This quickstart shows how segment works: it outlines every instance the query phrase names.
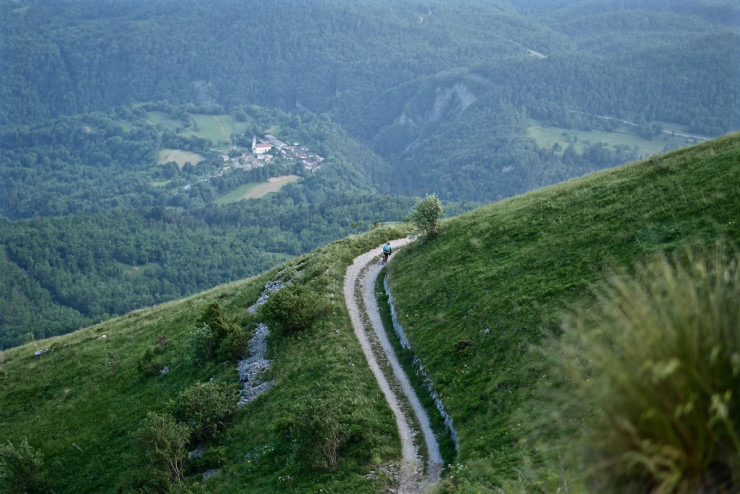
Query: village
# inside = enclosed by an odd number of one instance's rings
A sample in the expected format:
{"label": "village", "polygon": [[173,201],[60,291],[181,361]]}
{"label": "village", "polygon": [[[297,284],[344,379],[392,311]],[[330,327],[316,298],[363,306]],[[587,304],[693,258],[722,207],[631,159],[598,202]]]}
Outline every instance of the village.
{"label": "village", "polygon": [[320,169],[324,158],[310,151],[306,146],[302,146],[297,143],[289,145],[279,140],[274,136],[267,134],[259,143],[254,135],[251,147],[251,153],[245,152],[239,153],[240,148],[234,146],[231,152],[222,155],[224,162],[229,163],[223,167],[227,171],[231,166],[247,170],[268,164],[275,159],[282,159],[291,162],[300,162],[306,170],[314,172]]}
{"label": "village", "polygon": [[[200,182],[208,182],[213,178],[222,176],[232,168],[247,170],[264,166],[278,159],[284,162],[299,162],[307,171],[316,172],[321,169],[324,158],[310,151],[308,147],[295,143],[289,145],[279,140],[274,136],[267,134],[258,142],[256,135],[253,136],[250,153],[239,146],[234,146],[228,151],[220,150],[224,165],[221,171],[208,177],[201,178]],[[184,189],[189,190],[193,184],[187,184]]]}

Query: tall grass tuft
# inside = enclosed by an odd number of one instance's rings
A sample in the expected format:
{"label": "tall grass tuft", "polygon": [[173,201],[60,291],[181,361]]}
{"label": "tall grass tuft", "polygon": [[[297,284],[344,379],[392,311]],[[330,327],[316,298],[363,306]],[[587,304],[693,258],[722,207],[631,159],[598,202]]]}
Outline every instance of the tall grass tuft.
{"label": "tall grass tuft", "polygon": [[681,254],[669,259],[663,256],[638,268],[634,274],[614,276],[597,294],[597,304],[589,310],[581,310],[564,324],[564,333],[557,344],[556,358],[566,384],[558,390],[561,419],[574,419],[576,434],[571,444],[580,462],[588,467],[590,488],[609,489],[620,492],[737,492],[739,485],[740,459],[740,256],[727,254],[719,245],[711,255]]}

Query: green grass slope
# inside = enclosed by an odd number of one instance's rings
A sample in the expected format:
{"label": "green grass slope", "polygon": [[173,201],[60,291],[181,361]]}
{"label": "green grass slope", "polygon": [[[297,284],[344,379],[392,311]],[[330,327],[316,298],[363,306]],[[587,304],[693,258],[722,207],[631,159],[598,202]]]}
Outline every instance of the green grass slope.
{"label": "green grass slope", "polygon": [[[577,306],[593,303],[592,288],[616,269],[629,268],[660,252],[670,252],[682,246],[707,247],[720,238],[737,247],[740,237],[737,213],[740,206],[740,134],[736,134],[502,201],[445,222],[440,235],[401,251],[388,269],[401,324],[453,420],[460,441],[459,468],[448,485],[451,490],[486,490],[522,482],[532,488],[523,477],[533,451],[524,417],[544,405],[533,392],[539,380],[546,378],[531,371],[537,355],[528,350],[547,336],[558,333],[563,315]],[[564,487],[557,482],[544,491]]]}
{"label": "green grass slope", "polygon": [[[276,269],[254,278],[221,286],[190,298],[149,308],[66,335],[34,342],[0,353],[0,445],[19,444],[26,438],[31,447],[43,455],[42,475],[52,492],[133,492],[141,475],[136,457],[142,455],[131,434],[141,427],[148,412],[169,413],[179,393],[193,385],[210,381],[237,383],[236,363],[215,361],[194,366],[189,338],[206,308],[216,300],[233,326],[253,328],[261,317],[246,310],[260,295],[266,282],[280,278]],[[207,459],[185,463],[185,474],[196,481],[205,470],[221,467],[221,474],[205,482],[208,492],[282,492],[288,489],[311,492],[324,488],[331,492],[377,492],[387,480],[378,466],[394,464],[401,455],[394,419],[384,402],[353,333],[343,300],[342,284],[345,270],[355,256],[391,237],[406,235],[402,228],[390,226],[336,242],[283,266],[292,279],[317,294],[321,314],[306,331],[292,336],[273,331],[268,342],[268,358],[274,360],[268,377],[278,383],[270,392],[236,412],[225,429],[207,442]],[[330,402],[334,413],[339,412],[343,440],[337,468],[331,468],[296,446],[306,415],[306,403],[319,409]],[[156,359],[171,369],[168,374],[147,376],[138,367],[148,348],[157,348]],[[193,440],[186,448],[193,451],[199,444]]]}

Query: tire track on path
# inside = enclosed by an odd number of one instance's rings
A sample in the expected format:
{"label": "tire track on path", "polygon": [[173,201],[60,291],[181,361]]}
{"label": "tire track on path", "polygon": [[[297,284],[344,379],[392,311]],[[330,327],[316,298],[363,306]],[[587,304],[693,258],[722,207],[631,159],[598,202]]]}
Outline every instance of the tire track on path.
{"label": "tire track on path", "polygon": [[[414,494],[423,492],[425,488],[439,480],[443,463],[439,447],[431,427],[429,418],[401,366],[389,341],[380,316],[374,292],[376,279],[383,266],[379,258],[382,246],[378,247],[357,257],[347,270],[344,283],[344,296],[353,327],[369,365],[388,404],[394,414],[402,446],[402,461],[397,492],[401,494]],[[419,448],[415,440],[421,434],[427,454],[426,472],[419,454]],[[393,247],[396,251],[411,242],[411,237],[393,242]]]}

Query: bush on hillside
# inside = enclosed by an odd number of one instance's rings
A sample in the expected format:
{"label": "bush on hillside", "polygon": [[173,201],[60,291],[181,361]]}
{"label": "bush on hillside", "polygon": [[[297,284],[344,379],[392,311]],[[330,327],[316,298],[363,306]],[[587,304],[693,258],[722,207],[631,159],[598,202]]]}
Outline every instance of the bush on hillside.
{"label": "bush on hillside", "polygon": [[292,284],[271,295],[262,308],[262,314],[270,323],[289,333],[295,333],[307,329],[320,312],[320,297],[306,285]]}
{"label": "bush on hillside", "polygon": [[194,438],[198,440],[208,439],[220,430],[226,429],[225,421],[236,411],[237,403],[238,386],[234,384],[214,381],[196,384],[182,391],[175,400],[174,413],[181,421],[192,425]]}
{"label": "bush on hillside", "polygon": [[215,358],[222,360],[238,360],[244,355],[248,342],[248,336],[246,330],[242,327],[237,327],[229,323],[224,310],[217,301],[208,306],[199,320],[196,329],[190,333],[190,340],[191,358],[194,364],[199,365]]}
{"label": "bush on hillside", "polygon": [[433,194],[425,197],[417,202],[412,211],[410,217],[410,222],[414,225],[424,234],[428,236],[434,236],[438,234],[440,225],[440,220],[443,210],[440,200]]}
{"label": "bush on hillside", "polygon": [[208,324],[204,323],[189,333],[188,342],[192,362],[196,365],[202,364],[210,360],[214,357],[218,343],[216,333],[212,330]]}
{"label": "bush on hillside", "polygon": [[44,491],[43,460],[42,454],[29,445],[28,440],[24,438],[17,444],[10,442],[4,445],[0,445],[0,487],[2,492],[15,493],[31,493]]}
{"label": "bush on hillside", "polygon": [[232,360],[238,360],[242,358],[246,351],[249,339],[246,329],[242,327],[230,327],[224,338],[219,344],[216,354],[217,359],[221,361]]}
{"label": "bush on hillside", "polygon": [[729,492],[740,483],[740,370],[740,256],[727,256],[719,249],[709,262],[692,254],[672,259],[660,258],[637,270],[636,276],[616,276],[599,294],[596,310],[584,311],[564,324],[564,333],[554,352],[563,383],[568,383],[557,395],[561,408],[552,412],[551,420],[570,420],[578,437],[576,442],[582,465],[588,465],[601,491],[605,480],[614,491],[691,492]]}
{"label": "bush on hillside", "polygon": [[166,490],[170,484],[183,482],[184,474],[183,468],[187,450],[186,446],[189,441],[191,430],[186,424],[177,421],[172,415],[149,412],[139,428],[131,434],[136,448],[135,465],[131,477],[128,481],[139,485],[131,487],[160,491]]}
{"label": "bush on hillside", "polygon": [[138,362],[137,365],[138,370],[145,376],[149,377],[159,375],[162,370],[165,366],[165,359],[163,355],[170,346],[170,344],[166,336],[160,336],[155,341],[154,345],[147,347]]}
{"label": "bush on hillside", "polygon": [[205,310],[198,322],[198,327],[206,323],[214,333],[217,341],[219,343],[225,339],[231,329],[231,326],[227,319],[225,311],[217,301],[213,301]]}
{"label": "bush on hillside", "polygon": [[138,362],[137,365],[139,372],[148,377],[158,375],[165,365],[164,360],[159,356],[155,347],[149,346],[144,352]]}
{"label": "bush on hillside", "polygon": [[314,398],[308,402],[299,404],[296,413],[295,421],[291,427],[289,432],[293,448],[293,454],[306,468],[322,468],[328,470],[334,470],[338,467],[340,450],[349,438],[349,427],[343,422],[337,405],[324,400]]}

